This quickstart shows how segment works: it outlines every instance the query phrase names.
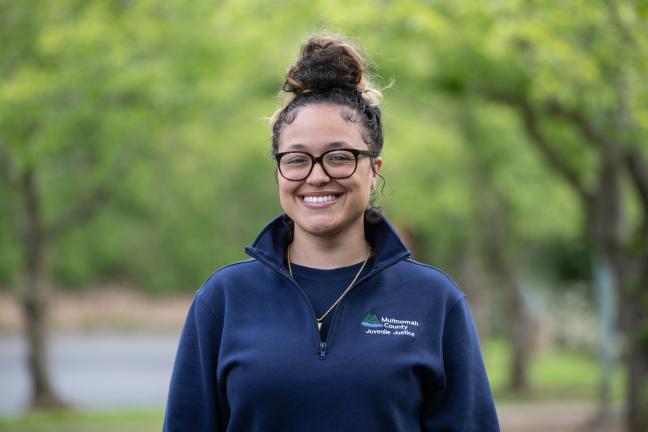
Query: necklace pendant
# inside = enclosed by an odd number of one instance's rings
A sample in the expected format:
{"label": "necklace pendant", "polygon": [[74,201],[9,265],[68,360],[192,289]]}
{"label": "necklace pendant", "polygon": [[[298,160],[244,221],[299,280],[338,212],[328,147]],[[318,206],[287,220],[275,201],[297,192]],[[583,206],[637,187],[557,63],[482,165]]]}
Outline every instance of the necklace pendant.
{"label": "necklace pendant", "polygon": [[[321,333],[322,321],[340,302],[348,292],[353,286],[361,274],[370,257],[372,256],[372,250],[369,246],[369,252],[362,265],[356,274],[351,282],[346,289],[338,298],[334,303],[320,318],[316,318],[316,322],[318,330]],[[290,248],[286,248],[286,262],[288,269],[290,275],[294,283],[298,285],[294,277],[291,266]]]}

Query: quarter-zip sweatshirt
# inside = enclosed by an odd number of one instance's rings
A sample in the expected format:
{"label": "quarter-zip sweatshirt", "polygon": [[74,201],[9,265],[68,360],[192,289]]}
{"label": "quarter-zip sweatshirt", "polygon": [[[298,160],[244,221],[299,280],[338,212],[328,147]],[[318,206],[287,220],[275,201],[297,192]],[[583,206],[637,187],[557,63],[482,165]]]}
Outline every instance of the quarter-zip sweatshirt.
{"label": "quarter-zip sweatshirt", "polygon": [[414,261],[386,219],[376,224],[365,224],[365,235],[374,250],[373,266],[353,287],[333,311],[325,340],[318,332],[313,308],[304,292],[291,277],[285,265],[286,234],[287,226],[280,216],[269,222],[246,252],[253,258],[218,269],[203,284],[194,297],[181,335],[171,380],[164,425],[164,431],[281,432],[337,432],[498,431],[499,427],[489,384],[480,351],[477,333],[464,294],[446,274],[433,267]]}
{"label": "quarter-zip sweatshirt", "polygon": [[[333,269],[320,269],[305,267],[292,263],[292,276],[306,294],[312,306],[317,317],[321,317],[337,300],[342,295],[363,265],[362,262],[355,265]],[[322,339],[326,339],[328,332],[329,325],[332,315],[332,310],[323,318],[320,333]],[[373,259],[369,258],[359,277],[369,272],[373,265]]]}

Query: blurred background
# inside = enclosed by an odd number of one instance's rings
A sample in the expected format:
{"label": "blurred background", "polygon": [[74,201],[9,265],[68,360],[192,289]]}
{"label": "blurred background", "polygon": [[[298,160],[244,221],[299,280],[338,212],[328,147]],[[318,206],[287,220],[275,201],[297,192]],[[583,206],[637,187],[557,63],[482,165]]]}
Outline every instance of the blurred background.
{"label": "blurred background", "polygon": [[357,40],[370,59],[376,82],[384,89],[384,188],[376,200],[413,250],[415,258],[447,270],[467,293],[479,329],[486,363],[504,431],[647,431],[648,423],[648,2],[620,0],[522,1],[344,1],[71,0],[0,0],[0,355],[0,431],[67,431],[160,430],[177,338],[193,293],[215,268],[246,257],[242,251],[271,217],[279,213],[267,118],[275,111],[285,70],[296,57],[301,42],[317,29],[337,30]]}

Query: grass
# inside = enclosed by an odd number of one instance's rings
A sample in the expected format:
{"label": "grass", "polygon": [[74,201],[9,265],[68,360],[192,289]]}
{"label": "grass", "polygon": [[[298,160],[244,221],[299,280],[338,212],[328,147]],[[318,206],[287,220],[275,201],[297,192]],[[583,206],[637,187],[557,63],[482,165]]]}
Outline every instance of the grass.
{"label": "grass", "polygon": [[[533,390],[524,394],[512,393],[506,390],[507,375],[509,370],[509,346],[502,340],[488,340],[483,345],[483,352],[491,383],[497,402],[543,402],[559,400],[591,401],[596,399],[599,382],[599,372],[597,358],[590,353],[573,350],[550,351],[533,357],[530,367],[530,377]],[[157,409],[98,411],[36,412],[13,417],[0,417],[0,432],[105,432],[130,431],[145,432],[161,430],[164,413],[162,408]],[[621,368],[615,371],[613,382],[613,396],[615,400],[621,400],[623,392]]]}
{"label": "grass", "polygon": [[[529,366],[529,376],[531,388],[527,393],[514,393],[507,389],[508,376],[510,369],[510,346],[502,340],[488,340],[483,345],[483,354],[492,388],[497,401],[531,401],[570,400],[588,401],[597,400],[600,382],[600,373],[598,359],[590,352],[568,349],[549,351],[534,355]],[[622,400],[624,391],[623,380],[623,372],[621,367],[617,367],[613,374],[612,387],[612,394],[613,400],[618,401]]]}
{"label": "grass", "polygon": [[146,410],[91,411],[35,412],[28,413],[15,417],[0,417],[0,431],[5,432],[118,432],[130,431],[145,432],[154,431],[159,432],[162,428],[162,424],[164,413],[162,409],[148,409]]}

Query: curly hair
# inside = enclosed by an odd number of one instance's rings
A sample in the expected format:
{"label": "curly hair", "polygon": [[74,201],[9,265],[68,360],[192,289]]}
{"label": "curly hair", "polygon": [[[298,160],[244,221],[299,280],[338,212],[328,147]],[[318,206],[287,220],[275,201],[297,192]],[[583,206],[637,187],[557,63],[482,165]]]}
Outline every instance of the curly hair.
{"label": "curly hair", "polygon": [[[329,103],[340,106],[342,117],[347,121],[361,124],[362,139],[374,153],[380,154],[383,146],[383,129],[380,105],[383,95],[372,83],[367,74],[368,70],[367,63],[357,46],[345,38],[327,32],[311,36],[302,46],[297,61],[288,68],[282,88],[283,102],[270,119],[272,130],[272,155],[277,153],[281,134],[285,126],[293,122],[296,117],[299,108],[308,105]],[[366,219],[372,223],[382,218],[380,208],[373,206],[373,196],[371,204],[365,213]]]}

